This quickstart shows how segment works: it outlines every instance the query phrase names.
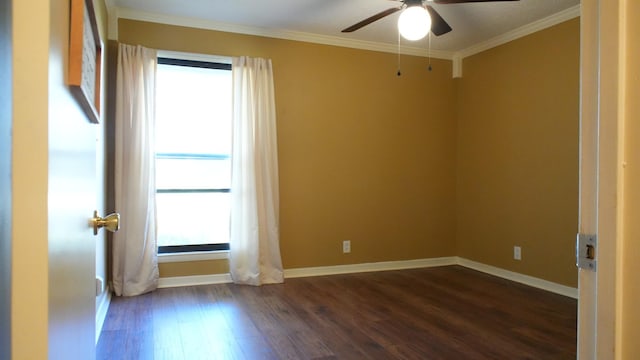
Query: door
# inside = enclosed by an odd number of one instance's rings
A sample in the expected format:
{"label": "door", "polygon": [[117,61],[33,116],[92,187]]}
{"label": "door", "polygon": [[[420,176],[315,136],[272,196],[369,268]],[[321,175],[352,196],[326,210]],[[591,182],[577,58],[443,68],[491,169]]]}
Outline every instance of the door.
{"label": "door", "polygon": [[11,0],[0,0],[0,359],[11,359],[11,324],[10,320],[11,306],[11,216],[12,209],[11,204],[11,134],[12,112],[12,74],[11,59],[12,55],[11,20]]}
{"label": "door", "polygon": [[97,239],[90,224],[99,194],[96,172],[97,168],[96,151],[99,126],[91,123],[71,93],[65,79],[68,66],[70,0],[50,0],[50,29],[48,85],[49,90],[48,109],[48,215],[49,283],[48,348],[49,359],[82,360],[95,358],[95,252]]}
{"label": "door", "polygon": [[620,202],[618,185],[620,166],[618,137],[619,131],[618,55],[619,47],[619,2],[610,0],[583,0],[581,4],[581,103],[580,202],[579,232],[583,234],[597,234],[596,261],[596,270],[579,269],[578,360],[595,359],[601,360],[614,359],[616,342],[615,336],[617,296],[616,279],[618,238],[617,229]]}

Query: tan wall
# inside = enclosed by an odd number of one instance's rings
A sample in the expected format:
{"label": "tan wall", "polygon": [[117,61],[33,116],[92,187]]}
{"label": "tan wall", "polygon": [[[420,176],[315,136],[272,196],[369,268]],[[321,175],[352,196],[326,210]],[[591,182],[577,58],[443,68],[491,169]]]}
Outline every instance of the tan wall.
{"label": "tan wall", "polygon": [[[579,19],[574,19],[464,59],[464,76],[458,85],[458,172],[457,255],[483,263],[574,287],[578,285],[574,254],[574,243],[577,230],[578,192],[579,70]],[[522,246],[522,261],[513,260],[513,245]]]}
{"label": "tan wall", "polygon": [[[281,197],[281,248],[285,268],[293,268],[458,255],[481,262],[571,286],[578,285],[573,256],[573,243],[577,226],[577,212],[579,19],[572,20],[464,60],[464,78],[451,80],[451,63],[435,59],[435,71],[427,73],[424,58],[403,56],[403,77],[395,77],[395,55],[382,53],[141,22],[121,19],[119,23],[119,41],[160,49],[231,56],[245,55],[267,57],[274,60],[278,125]],[[206,263],[193,264],[160,264],[161,277],[201,274]],[[523,261],[512,261],[513,245],[522,245]],[[352,255],[341,254],[341,240],[352,240]],[[208,262],[215,269],[227,268],[226,262]]]}
{"label": "tan wall", "polygon": [[621,261],[622,307],[620,320],[622,324],[620,359],[631,359],[640,354],[640,344],[637,340],[637,326],[640,321],[640,311],[637,305],[640,301],[640,283],[637,278],[640,271],[640,211],[640,104],[637,99],[640,95],[640,65],[637,61],[640,57],[640,2],[634,1],[627,1],[623,12],[627,17],[626,27],[622,30],[626,37],[626,44],[621,45],[626,49],[626,83],[623,89],[625,98],[624,119],[624,158],[626,162],[623,180],[623,221]]}
{"label": "tan wall", "polygon": [[48,99],[49,13],[49,0],[13,1],[13,103],[12,206],[12,311],[11,315],[12,359],[47,359],[48,275],[47,213],[48,165]]}
{"label": "tan wall", "polygon": [[[434,70],[429,74],[425,58],[402,56],[402,77],[396,77],[396,55],[291,41],[155,24],[121,19],[119,23],[119,40],[124,43],[139,44],[159,49],[231,56],[245,55],[272,58],[274,65],[279,151],[281,252],[285,268],[291,268],[450,256],[454,255],[455,141],[454,91],[450,61],[433,60]],[[352,254],[342,255],[341,242],[346,239],[352,240]],[[161,264],[161,276],[167,275],[168,265]]]}
{"label": "tan wall", "polygon": [[216,274],[222,274],[229,273],[229,261],[225,259],[223,260],[195,261],[189,262],[172,262],[159,264],[160,276],[164,278],[169,277]]}

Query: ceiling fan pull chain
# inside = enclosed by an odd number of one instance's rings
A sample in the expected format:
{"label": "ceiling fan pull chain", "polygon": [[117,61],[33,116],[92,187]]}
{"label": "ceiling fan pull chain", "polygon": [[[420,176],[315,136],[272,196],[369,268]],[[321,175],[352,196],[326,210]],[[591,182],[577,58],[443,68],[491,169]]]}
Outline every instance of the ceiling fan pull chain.
{"label": "ceiling fan pull chain", "polygon": [[400,41],[401,41],[400,37],[400,33],[398,30],[398,38],[397,57],[397,75],[398,77],[401,76],[400,63]]}
{"label": "ceiling fan pull chain", "polygon": [[432,71],[431,60],[431,31],[428,35],[428,62],[429,60],[428,71],[430,72]]}

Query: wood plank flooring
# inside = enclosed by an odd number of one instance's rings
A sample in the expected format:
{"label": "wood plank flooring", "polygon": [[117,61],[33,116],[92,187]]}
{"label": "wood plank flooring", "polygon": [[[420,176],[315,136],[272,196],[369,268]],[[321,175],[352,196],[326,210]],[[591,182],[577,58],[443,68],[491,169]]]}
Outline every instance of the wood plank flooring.
{"label": "wood plank flooring", "polygon": [[289,279],[284,284],[254,287],[229,284],[163,289],[141,296],[129,298],[113,298],[97,348],[98,359],[366,359],[576,359],[577,300],[547,292],[457,266],[422,269]]}

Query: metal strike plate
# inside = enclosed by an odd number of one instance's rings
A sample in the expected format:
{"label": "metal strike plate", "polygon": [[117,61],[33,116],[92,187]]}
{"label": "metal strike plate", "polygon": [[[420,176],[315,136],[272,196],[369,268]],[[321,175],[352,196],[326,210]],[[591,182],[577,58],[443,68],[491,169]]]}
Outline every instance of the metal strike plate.
{"label": "metal strike plate", "polygon": [[596,262],[597,236],[593,234],[577,234],[576,253],[576,264],[578,268],[587,270],[596,271]]}

